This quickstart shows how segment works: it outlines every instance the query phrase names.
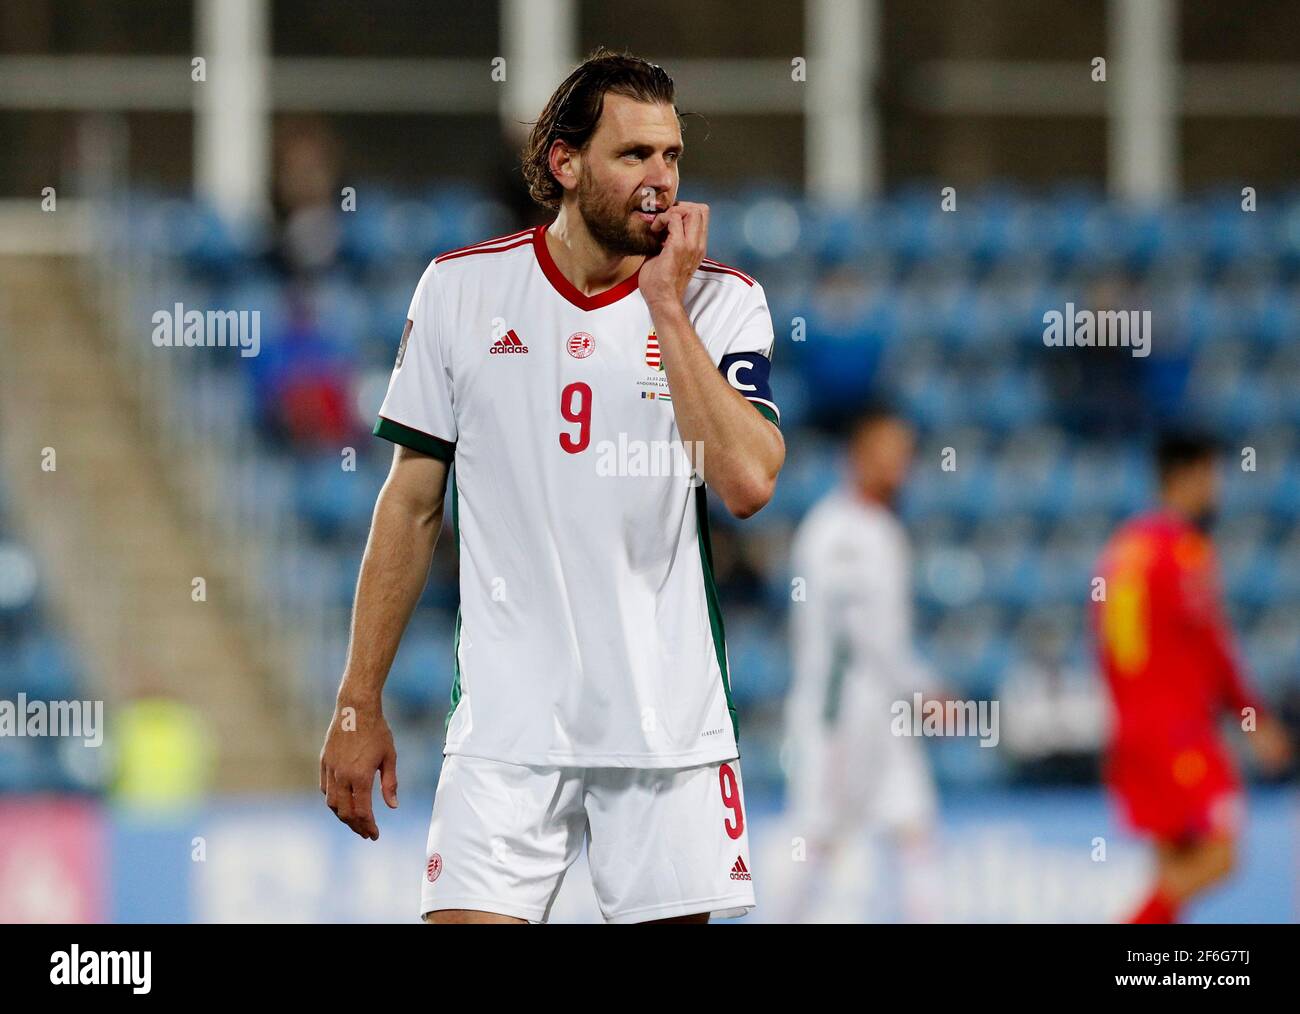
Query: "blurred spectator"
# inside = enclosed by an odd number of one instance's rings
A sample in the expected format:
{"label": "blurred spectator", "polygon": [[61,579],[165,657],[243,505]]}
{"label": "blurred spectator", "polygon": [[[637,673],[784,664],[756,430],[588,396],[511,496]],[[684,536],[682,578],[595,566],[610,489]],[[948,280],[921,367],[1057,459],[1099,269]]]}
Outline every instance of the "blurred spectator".
{"label": "blurred spectator", "polygon": [[337,142],[331,131],[320,120],[297,121],[282,132],[277,150],[274,189],[275,236],[272,258],[275,268],[292,277],[310,276],[327,271],[337,262],[342,242],[341,211]]}
{"label": "blurred spectator", "polygon": [[356,422],[351,408],[352,358],[339,343],[331,341],[319,322],[308,291],[294,291],[289,294],[290,319],[285,330],[263,344],[260,355],[251,360],[259,425],[271,440],[290,443],[296,449],[306,451],[326,447],[338,447],[356,433]]}
{"label": "blurred spectator", "polygon": [[113,724],[116,768],[112,792],[117,800],[130,806],[155,810],[181,807],[201,801],[211,786],[213,772],[214,744],[208,725],[200,714],[182,702],[167,697],[150,695],[138,698],[122,705]]}
{"label": "blurred spectator", "polygon": [[1095,782],[1098,772],[1095,758],[1101,744],[1107,717],[1105,704],[1089,671],[1071,667],[1068,659],[1071,626],[1051,610],[1032,615],[1020,628],[1018,639],[1023,646],[1023,660],[1011,669],[1000,692],[1008,713],[1003,738],[1018,767],[1019,777],[1040,782]]}
{"label": "blurred spectator", "polygon": [[[1128,437],[1147,428],[1152,420],[1153,404],[1145,383],[1148,377],[1150,358],[1136,358],[1132,348],[1113,346],[1046,349],[1045,364],[1049,383],[1060,405],[1060,418],[1073,432],[1097,436]],[[1116,274],[1104,274],[1092,281],[1075,309],[1097,312],[1150,309],[1150,304],[1130,280]]]}

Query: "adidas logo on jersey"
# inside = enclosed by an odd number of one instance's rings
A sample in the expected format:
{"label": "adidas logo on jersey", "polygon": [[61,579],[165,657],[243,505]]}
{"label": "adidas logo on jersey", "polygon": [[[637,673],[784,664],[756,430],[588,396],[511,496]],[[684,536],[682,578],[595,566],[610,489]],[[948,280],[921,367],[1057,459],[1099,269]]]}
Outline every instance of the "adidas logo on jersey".
{"label": "adidas logo on jersey", "polygon": [[490,349],[490,354],[525,354],[529,352],[529,348],[522,343],[515,331],[512,329],[507,332],[506,336],[494,342]]}
{"label": "adidas logo on jersey", "polygon": [[745,864],[742,857],[738,857],[731,870],[730,879],[740,881],[751,881],[752,877]]}

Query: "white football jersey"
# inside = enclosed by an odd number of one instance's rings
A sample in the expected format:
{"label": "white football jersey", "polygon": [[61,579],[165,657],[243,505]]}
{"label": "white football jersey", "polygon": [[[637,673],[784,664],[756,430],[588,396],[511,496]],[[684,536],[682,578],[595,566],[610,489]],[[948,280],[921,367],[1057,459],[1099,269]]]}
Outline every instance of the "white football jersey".
{"label": "white football jersey", "polygon": [[793,679],[787,706],[788,733],[795,739],[810,739],[843,721],[863,736],[869,716],[873,735],[888,736],[889,705],[896,700],[911,701],[913,692],[931,690],[937,681],[913,649],[911,555],[906,531],[891,511],[842,486],[816,504],[796,530],[791,557],[794,576],[805,580],[805,598],[791,605]]}
{"label": "white football jersey", "polygon": [[[606,292],[585,296],[556,268],[541,226],[437,256],[419,281],[375,434],[452,462],[452,513],[460,554],[460,607],[456,631],[456,673],[444,752],[530,765],[682,768],[738,756],[723,625],[712,575],[704,489],[686,464],[648,307],[638,289],[638,272]],[[689,282],[683,301],[696,331],[729,382],[774,423],[780,423],[768,383],[774,331],[761,285],[735,269],[706,259]]]}

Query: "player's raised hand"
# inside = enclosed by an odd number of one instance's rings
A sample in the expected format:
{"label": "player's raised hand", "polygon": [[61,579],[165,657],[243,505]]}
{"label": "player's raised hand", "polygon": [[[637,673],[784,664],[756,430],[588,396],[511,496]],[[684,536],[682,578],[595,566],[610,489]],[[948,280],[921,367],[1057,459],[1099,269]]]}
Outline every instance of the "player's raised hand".
{"label": "player's raised hand", "polygon": [[372,808],[372,789],[375,772],[380,771],[381,791],[389,808],[397,808],[396,752],[390,729],[378,706],[362,708],[339,705],[332,720],[320,758],[320,788],[330,809],[358,835],[373,840],[378,840],[379,832]]}
{"label": "player's raised hand", "polygon": [[659,253],[646,259],[640,270],[639,287],[648,304],[665,303],[680,304],[690,279],[706,255],[709,209],[706,204],[680,201],[660,214],[650,225],[651,232],[665,237]]}

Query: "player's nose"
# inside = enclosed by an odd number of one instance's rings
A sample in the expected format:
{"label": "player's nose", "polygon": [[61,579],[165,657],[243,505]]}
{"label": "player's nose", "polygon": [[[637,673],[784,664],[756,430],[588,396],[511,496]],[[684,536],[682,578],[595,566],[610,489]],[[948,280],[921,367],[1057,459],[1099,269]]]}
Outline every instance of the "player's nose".
{"label": "player's nose", "polygon": [[661,154],[654,157],[647,165],[647,177],[642,185],[654,188],[658,194],[669,194],[675,181],[672,164]]}

